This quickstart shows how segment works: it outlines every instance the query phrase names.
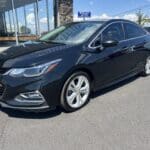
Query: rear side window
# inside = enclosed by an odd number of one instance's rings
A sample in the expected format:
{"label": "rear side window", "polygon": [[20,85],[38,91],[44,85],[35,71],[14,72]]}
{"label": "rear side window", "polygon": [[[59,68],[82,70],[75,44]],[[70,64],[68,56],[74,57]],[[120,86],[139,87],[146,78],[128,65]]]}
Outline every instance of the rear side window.
{"label": "rear side window", "polygon": [[103,43],[105,41],[111,40],[115,40],[119,41],[124,40],[124,34],[123,30],[122,25],[121,23],[114,23],[112,24],[107,28],[103,31],[102,35],[102,39]]}
{"label": "rear side window", "polygon": [[137,37],[144,36],[146,33],[142,28],[136,25],[128,23],[124,23],[124,27],[126,36],[126,39],[134,38]]}

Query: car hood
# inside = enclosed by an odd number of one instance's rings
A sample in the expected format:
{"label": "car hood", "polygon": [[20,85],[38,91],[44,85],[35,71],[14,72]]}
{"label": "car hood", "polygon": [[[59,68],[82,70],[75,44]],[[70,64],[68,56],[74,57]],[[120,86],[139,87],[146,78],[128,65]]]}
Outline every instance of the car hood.
{"label": "car hood", "polygon": [[8,68],[15,67],[27,67],[37,65],[41,63],[48,61],[52,60],[57,59],[62,56],[64,52],[63,51],[71,48],[73,46],[71,45],[57,44],[53,43],[37,42],[27,42],[17,46],[13,46],[9,48],[8,48],[0,53],[0,67]]}

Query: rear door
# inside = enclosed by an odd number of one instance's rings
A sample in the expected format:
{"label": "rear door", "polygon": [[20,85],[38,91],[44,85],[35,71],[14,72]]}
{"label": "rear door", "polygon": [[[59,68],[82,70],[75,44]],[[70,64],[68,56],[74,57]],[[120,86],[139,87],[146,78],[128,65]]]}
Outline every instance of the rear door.
{"label": "rear door", "polygon": [[114,65],[112,69],[113,71],[113,72],[112,76],[111,76],[113,80],[117,79],[129,73],[132,68],[133,63],[132,65],[131,47],[130,42],[127,40],[125,40],[125,35],[123,26],[122,22],[118,23],[113,24],[102,33],[102,43],[108,40],[114,40],[118,41],[118,45],[114,47],[105,48],[105,50],[109,49],[107,50],[114,49],[112,50],[111,51],[111,55],[110,53],[109,57],[113,62]]}
{"label": "rear door", "polygon": [[129,55],[132,59],[131,60],[132,64],[131,69],[134,71],[139,70],[137,69],[141,69],[142,66],[146,56],[145,56],[146,54],[144,46],[146,43],[146,38],[147,32],[139,26],[133,23],[126,23],[128,22],[124,23],[124,28],[126,39],[130,44],[130,48]]}

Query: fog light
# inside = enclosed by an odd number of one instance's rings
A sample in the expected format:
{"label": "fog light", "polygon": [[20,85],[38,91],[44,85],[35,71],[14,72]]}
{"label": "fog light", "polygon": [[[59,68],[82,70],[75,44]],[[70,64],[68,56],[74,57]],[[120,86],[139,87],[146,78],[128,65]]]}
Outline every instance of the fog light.
{"label": "fog light", "polygon": [[44,103],[45,101],[44,97],[42,95],[39,91],[35,91],[33,92],[22,93],[20,94],[15,98],[15,101],[21,103],[25,105],[40,105]]}

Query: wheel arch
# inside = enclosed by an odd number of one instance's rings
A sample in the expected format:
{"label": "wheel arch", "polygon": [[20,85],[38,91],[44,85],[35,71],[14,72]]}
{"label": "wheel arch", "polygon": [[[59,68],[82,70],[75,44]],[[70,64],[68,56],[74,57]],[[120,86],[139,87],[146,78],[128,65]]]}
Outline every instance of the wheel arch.
{"label": "wheel arch", "polygon": [[[92,72],[88,69],[83,67],[81,68],[80,66],[79,68],[75,68],[68,72],[66,76],[65,74],[64,86],[63,84],[62,90],[60,96],[60,103],[61,109],[62,107],[64,111],[67,112],[72,112],[77,110],[81,108],[87,104],[89,102],[90,98],[90,92],[94,91],[93,90],[92,85],[94,84],[92,84],[94,80],[94,78]],[[82,75],[82,74],[86,76],[88,76],[88,77],[90,81],[90,91],[87,99],[85,103],[80,107],[74,110],[68,105],[65,99],[64,95],[66,92],[67,85],[68,85],[71,79],[77,75]]]}
{"label": "wheel arch", "polygon": [[86,73],[89,77],[91,82],[91,90],[95,89],[94,88],[94,84],[95,80],[94,75],[91,70],[84,66],[79,66],[77,67],[76,67],[72,69],[68,72],[65,74],[64,83],[66,81],[68,77],[72,75],[73,73],[78,72],[82,72]]}

